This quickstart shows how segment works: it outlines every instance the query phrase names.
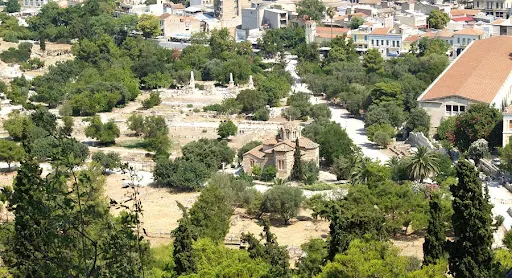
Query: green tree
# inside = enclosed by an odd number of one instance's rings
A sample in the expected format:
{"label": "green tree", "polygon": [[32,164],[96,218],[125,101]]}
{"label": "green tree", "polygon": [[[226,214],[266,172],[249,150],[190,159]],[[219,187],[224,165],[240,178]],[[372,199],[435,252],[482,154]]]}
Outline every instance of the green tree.
{"label": "green tree", "polygon": [[211,170],[207,168],[205,164],[195,160],[189,160],[178,158],[172,161],[166,158],[162,158],[157,160],[155,168],[153,172],[155,182],[160,185],[165,187],[186,190],[195,190],[199,189],[211,174]]}
{"label": "green tree", "polygon": [[437,29],[443,29],[449,21],[450,20],[449,16],[445,12],[437,10],[433,10],[428,17],[427,21],[430,28]]}
{"label": "green tree", "polygon": [[303,180],[304,175],[303,171],[302,160],[302,156],[299,143],[299,139],[297,138],[295,142],[294,161],[294,163],[291,171],[290,178],[292,180],[300,181]]}
{"label": "green tree", "polygon": [[113,170],[120,167],[121,165],[121,159],[119,153],[113,152],[103,153],[105,152],[99,151],[97,152],[96,152],[92,155],[91,160],[97,162],[104,170]]}
{"label": "green tree", "polygon": [[218,134],[220,138],[225,139],[229,137],[230,136],[235,136],[238,130],[237,126],[230,120],[229,121],[221,122],[219,125],[217,134]]}
{"label": "green tree", "polygon": [[8,170],[10,171],[12,162],[18,161],[22,160],[25,154],[23,148],[18,145],[14,142],[5,140],[0,140],[0,161],[6,162],[8,166]]}
{"label": "green tree", "polygon": [[148,14],[143,14],[139,16],[138,21],[137,27],[142,33],[145,38],[151,38],[157,36],[161,33],[160,26],[160,22],[158,18],[152,15]]}
{"label": "green tree", "polygon": [[373,142],[374,142],[378,141],[374,138],[376,133],[380,131],[381,132],[385,133],[390,139],[396,136],[396,131],[394,127],[389,124],[385,123],[386,124],[376,124],[370,125],[367,129],[367,135],[369,140]]}
{"label": "green tree", "polygon": [[160,104],[161,102],[160,94],[157,92],[151,92],[149,98],[148,98],[141,102],[144,109],[149,109]]}
{"label": "green tree", "polygon": [[424,265],[435,264],[438,260],[446,257],[446,243],[445,226],[443,222],[442,215],[442,209],[440,197],[439,193],[432,193],[429,204],[430,208],[430,217],[424,244],[423,245],[423,250],[424,256],[423,263]]}
{"label": "green tree", "polygon": [[332,262],[328,263],[317,277],[321,278],[336,277],[405,277],[409,263],[406,257],[399,256],[399,250],[390,243],[373,240],[367,236],[363,238],[353,240],[347,250],[341,254],[337,255]]}
{"label": "green tree", "polygon": [[297,4],[296,3],[298,16],[302,18],[302,17],[306,16],[315,21],[319,21],[322,19],[324,11],[325,11],[325,6],[322,1],[316,0],[301,0]]}
{"label": "green tree", "polygon": [[267,181],[271,180],[275,178],[277,173],[277,170],[274,165],[269,165],[265,167],[264,167],[261,173],[261,178],[266,181]]}
{"label": "green tree", "polygon": [[326,242],[322,239],[318,238],[314,238],[303,244],[302,243],[301,248],[306,255],[299,258],[298,265],[298,271],[299,277],[307,278],[312,277],[316,275],[321,272],[321,266],[325,264],[326,259],[327,255],[327,246]]}
{"label": "green tree", "polygon": [[30,116],[30,117],[35,126],[36,126],[43,129],[44,130],[49,134],[55,134],[57,126],[56,117],[56,116],[48,111],[48,109],[44,108],[37,108]]}
{"label": "green tree", "polygon": [[264,205],[264,211],[267,211],[273,214],[279,215],[283,220],[285,225],[289,225],[289,220],[297,215],[298,213],[304,197],[303,198],[302,190],[296,187],[292,187],[284,185],[282,186],[275,186],[265,192],[263,201]]}
{"label": "green tree", "polygon": [[388,133],[381,131],[376,131],[373,137],[376,144],[383,148],[387,148],[387,147],[391,142],[391,138]]}
{"label": "green tree", "polygon": [[438,165],[438,160],[434,153],[423,146],[419,146],[411,158],[408,167],[409,175],[413,180],[417,180],[421,183],[423,183],[423,180],[428,177],[432,174],[436,174],[439,170]]}
{"label": "green tree", "polygon": [[456,120],[456,124],[454,132],[455,138],[455,144],[460,150],[465,151],[469,148],[470,144],[475,141],[482,138],[487,140],[491,149],[502,145],[502,136],[500,135],[502,131],[503,117],[502,113],[498,109],[488,106],[490,105],[480,104],[474,104],[470,106],[468,110],[463,113],[458,115]]}
{"label": "green tree", "polygon": [[15,13],[20,11],[21,7],[20,3],[16,0],[10,0],[6,3],[5,10],[8,13]]}
{"label": "green tree", "polygon": [[363,23],[364,25],[365,20],[362,18],[358,16],[353,16],[350,21],[349,24],[350,29],[358,29]]}
{"label": "green tree", "polygon": [[102,122],[99,116],[95,116],[90,120],[90,124],[85,130],[85,134],[87,137],[97,139],[101,144],[105,144],[107,145],[115,143],[115,139],[120,136],[120,131],[116,124],[112,120],[106,123],[102,123]]}
{"label": "green tree", "polygon": [[310,109],[310,115],[313,119],[317,120],[322,119],[330,119],[331,117],[331,112],[327,104],[314,104],[316,105],[312,105]]}
{"label": "green tree", "polygon": [[329,122],[325,120],[319,120],[321,121],[316,121],[305,127],[302,133],[304,136],[319,144],[320,151],[319,149],[320,156],[324,158],[326,165],[331,166],[335,159],[343,155],[346,156],[353,154],[353,142],[348,136],[345,130],[341,128],[339,124],[334,122]]}
{"label": "green tree", "polygon": [[423,108],[416,108],[410,111],[409,118],[406,123],[406,128],[410,131],[419,132],[423,132],[424,135],[428,136],[429,131],[430,127],[430,117]]}
{"label": "green tree", "polygon": [[313,184],[318,181],[319,173],[319,167],[318,167],[316,162],[312,161],[306,161],[303,165],[303,171],[304,175],[303,178],[303,182],[306,184]]}
{"label": "green tree", "polygon": [[325,12],[327,16],[328,17],[329,17],[331,22],[330,27],[330,38],[332,41],[333,35],[332,37],[333,20],[334,17],[337,12],[335,8],[333,7],[328,7]]}
{"label": "green tree", "polygon": [[196,263],[193,258],[193,243],[196,236],[193,232],[193,230],[190,218],[186,209],[183,205],[177,202],[178,206],[182,211],[183,215],[179,222],[178,227],[171,233],[174,238],[173,247],[173,252],[174,270],[177,275],[187,274],[191,274],[196,272],[197,268]]}
{"label": "green tree", "polygon": [[266,103],[266,99],[264,94],[263,93],[256,90],[243,90],[237,95],[236,100],[240,103],[242,104],[242,111],[248,113],[252,113],[257,110],[265,107]]}
{"label": "green tree", "polygon": [[468,157],[474,160],[474,161],[478,166],[478,162],[489,154],[489,150],[487,141],[484,139],[479,139],[477,140],[471,144],[467,152]]}
{"label": "green tree", "polygon": [[145,127],[144,120],[144,116],[140,114],[138,114],[132,113],[128,119],[127,118],[128,129],[134,132],[135,134],[135,136],[139,136],[143,134],[143,131]]}
{"label": "green tree", "polygon": [[405,98],[402,92],[401,84],[397,82],[391,82],[387,83],[383,82],[378,82],[380,83],[375,84],[370,94],[371,100],[373,104],[379,104],[389,102],[395,102],[399,106],[403,106],[403,102]]}
{"label": "green tree", "polygon": [[8,133],[11,138],[16,141],[20,141],[23,139],[28,137],[34,128],[34,125],[30,117],[23,115],[18,111],[14,111],[8,114],[8,119],[3,122],[3,127]]}
{"label": "green tree", "polygon": [[365,115],[365,125],[370,126],[374,124],[389,124],[396,128],[400,128],[405,120],[405,116],[402,108],[395,102],[388,102],[386,103],[382,103],[378,105],[371,105]]}
{"label": "green tree", "polygon": [[363,60],[363,66],[368,74],[371,73],[381,73],[384,69],[384,60],[378,50],[374,48],[372,48],[368,50],[367,54],[364,55]]}
{"label": "green tree", "polygon": [[73,118],[70,116],[63,116],[62,118],[63,124],[64,125],[59,128],[59,133],[62,135],[70,137],[73,131],[73,127],[74,123]]}
{"label": "green tree", "polygon": [[482,192],[482,184],[478,177],[478,173],[474,166],[469,162],[465,160],[459,160],[457,167],[457,171],[458,183],[449,187],[453,197],[452,205],[454,212],[452,219],[455,240],[449,250],[450,257],[449,262],[450,273],[455,277],[494,277],[496,273],[497,267],[493,260],[492,244],[493,240],[492,217],[492,206],[489,202],[489,199],[487,187],[485,187],[485,196]]}
{"label": "green tree", "polygon": [[223,242],[224,239],[230,228],[230,221],[233,210],[232,206],[234,201],[232,196],[227,188],[225,184],[218,184],[213,179],[202,191],[197,200],[189,211],[190,215],[190,221],[194,230],[198,237],[204,238],[208,238],[217,243]]}
{"label": "green tree", "polygon": [[289,262],[289,254],[285,247],[278,245],[275,235],[271,233],[268,221],[264,220],[263,223],[263,227],[264,227],[262,236],[266,242],[262,245],[259,240],[255,238],[252,234],[243,234],[241,238],[249,244],[247,251],[249,252],[249,256],[254,259],[261,258],[271,266],[269,273],[269,277],[279,277],[288,278],[290,277]]}
{"label": "green tree", "polygon": [[437,139],[442,140],[447,140],[454,144],[455,140],[455,136],[454,133],[456,125],[456,121],[457,117],[449,117],[443,120],[442,120],[438,128],[437,129],[437,133],[436,135]]}

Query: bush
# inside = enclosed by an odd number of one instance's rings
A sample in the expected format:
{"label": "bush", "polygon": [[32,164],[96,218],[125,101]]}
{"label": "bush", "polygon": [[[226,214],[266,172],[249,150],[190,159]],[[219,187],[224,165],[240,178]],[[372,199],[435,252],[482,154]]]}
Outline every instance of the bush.
{"label": "bush", "polygon": [[147,109],[151,108],[160,104],[161,102],[160,94],[157,92],[151,92],[150,95],[150,97],[142,102],[142,104],[143,108]]}
{"label": "bush", "polygon": [[279,215],[283,220],[285,225],[288,225],[289,220],[297,215],[301,205],[304,198],[303,195],[302,190],[296,187],[285,186],[281,185],[282,186],[275,186],[265,192],[263,202],[264,206],[262,210],[269,213]]}
{"label": "bush", "polygon": [[390,144],[391,140],[390,136],[385,132],[383,131],[378,131],[374,134],[373,138],[375,143],[384,148],[385,148]]}
{"label": "bush", "polygon": [[392,138],[396,135],[396,131],[394,127],[393,127],[389,124],[373,124],[367,128],[367,135],[369,140],[373,142],[375,142],[374,139],[375,141],[374,135],[379,131],[386,133],[388,136],[388,137]]}
{"label": "bush", "polygon": [[315,184],[311,184],[305,185],[302,187],[304,190],[315,191],[319,191],[330,190],[338,188],[338,186],[333,184],[321,183],[317,183]]}
{"label": "bush", "polygon": [[204,111],[213,111],[217,112],[221,110],[221,105],[219,104],[211,104],[213,105],[208,105],[204,107],[203,108]]}
{"label": "bush", "polygon": [[319,173],[319,169],[315,162],[311,161],[307,161],[303,163],[302,162],[303,168],[304,179],[303,181],[307,184],[311,184],[315,183],[318,179]]}
{"label": "bush", "polygon": [[270,112],[268,108],[260,108],[254,112],[253,117],[252,119],[256,121],[268,121],[270,116]]}
{"label": "bush", "polygon": [[35,70],[43,67],[44,65],[44,61],[43,61],[38,58],[32,58],[34,59],[29,59],[28,61],[21,64],[20,68],[24,71]]}
{"label": "bush", "polygon": [[93,161],[97,162],[99,165],[103,167],[104,171],[108,169],[111,170],[118,168],[121,166],[121,161],[119,153],[114,152],[110,152],[106,153],[105,153],[101,151],[94,153],[91,157]]}
{"label": "bush", "polygon": [[23,46],[23,43],[19,45],[18,49],[11,47],[7,50],[0,53],[0,59],[5,62],[8,63],[18,63],[27,62],[30,58],[31,51],[30,48],[26,50],[26,46]]}
{"label": "bush", "polygon": [[261,178],[266,181],[268,181],[274,179],[277,173],[276,167],[272,165],[268,165],[270,166],[265,167],[262,172],[261,174]]}
{"label": "bush", "polygon": [[231,121],[231,120],[220,123],[219,125],[217,134],[218,134],[220,138],[224,139],[229,137],[230,136],[235,136],[238,130],[237,126]]}

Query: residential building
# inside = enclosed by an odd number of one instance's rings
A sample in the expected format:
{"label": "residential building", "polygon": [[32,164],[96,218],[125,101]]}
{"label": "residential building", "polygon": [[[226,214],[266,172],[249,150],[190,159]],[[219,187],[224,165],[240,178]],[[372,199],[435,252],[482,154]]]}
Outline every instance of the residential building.
{"label": "residential building", "polygon": [[486,33],[482,30],[474,28],[465,28],[463,29],[455,32],[453,36],[454,42],[455,43],[458,49],[463,49],[468,46],[471,42],[478,40],[485,39],[484,34]]}
{"label": "residential building", "polygon": [[160,18],[160,24],[163,36],[167,39],[172,39],[185,40],[190,39],[190,37],[193,33],[201,31],[201,21],[193,17],[187,16],[183,16],[167,14],[163,14]]}
{"label": "residential building", "polygon": [[288,11],[276,9],[271,9],[266,5],[253,5],[253,7],[249,8],[242,9],[242,29],[245,30],[258,29],[262,27],[273,29],[277,29],[285,27],[288,25]]}
{"label": "residential building", "polygon": [[241,15],[241,10],[244,8],[248,8],[251,6],[249,0],[215,0],[214,3],[214,17],[221,19],[231,19],[237,17]]}
{"label": "residential building", "polygon": [[425,14],[421,13],[411,12],[406,12],[408,13],[395,14],[394,19],[400,23],[400,24],[404,24],[412,27],[419,28],[423,28],[427,27],[427,17]]}
{"label": "residential building", "polygon": [[41,7],[46,4],[50,2],[56,2],[58,1],[46,0],[24,0],[19,4],[21,4],[25,7]]}
{"label": "residential building", "polygon": [[472,103],[485,103],[500,109],[509,105],[512,98],[512,61],[509,56],[512,51],[512,37],[506,36],[498,36],[492,38],[472,41],[466,48],[438,77],[418,98],[418,105],[430,115],[431,128],[436,129],[440,124],[442,120],[465,111]]}
{"label": "residential building", "polygon": [[351,34],[354,44],[355,48],[357,52],[366,52],[368,49],[368,42],[369,38],[370,28],[363,26],[355,30],[351,30]]}
{"label": "residential building", "polygon": [[301,159],[305,161],[313,161],[318,167],[319,163],[319,145],[307,138],[301,136],[301,129],[299,125],[291,122],[286,122],[279,130],[280,139],[273,137],[266,140],[260,145],[243,154],[242,166],[245,173],[252,174],[254,167],[258,167],[262,169],[272,165],[277,171],[276,178],[286,179],[290,176],[294,163],[294,154],[296,142],[298,138],[301,155]]}
{"label": "residential building", "polygon": [[510,15],[510,11],[512,7],[512,0],[500,0],[496,1],[480,0],[474,0],[474,8],[479,9],[480,9],[486,14],[491,15],[502,18],[506,18]]}
{"label": "residential building", "polygon": [[495,35],[508,36],[512,35],[512,25],[511,18],[507,19],[498,19],[492,22],[491,23],[493,30],[492,35]]}
{"label": "residential building", "polygon": [[368,47],[371,48],[377,48],[383,56],[398,56],[403,49],[402,44],[404,38],[404,34],[399,30],[386,27],[381,28],[375,28],[369,33],[368,38],[369,42]]}
{"label": "residential building", "polygon": [[420,37],[418,34],[414,34],[407,37],[403,40],[402,48],[404,52],[409,52],[413,43],[417,43],[420,39]]}
{"label": "residential building", "polygon": [[450,18],[469,17],[473,17],[477,15],[482,12],[477,8],[479,7],[474,7],[477,9],[451,9],[449,12],[449,14]]}

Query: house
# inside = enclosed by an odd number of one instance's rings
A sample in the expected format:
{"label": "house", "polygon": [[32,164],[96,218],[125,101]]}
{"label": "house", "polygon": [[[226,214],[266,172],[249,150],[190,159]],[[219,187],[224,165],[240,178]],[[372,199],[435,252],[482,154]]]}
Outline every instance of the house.
{"label": "house", "polygon": [[508,144],[510,143],[510,139],[512,136],[512,106],[508,106],[503,112],[503,129],[502,134],[503,138],[502,145],[504,147]]}
{"label": "house", "polygon": [[495,35],[507,36],[512,35],[512,18],[508,18],[510,19],[498,19],[492,22],[491,23],[493,31],[492,34]]}
{"label": "house", "polygon": [[329,42],[333,38],[340,36],[340,37],[345,36],[349,37],[352,30],[345,28],[333,27],[321,26],[317,26],[315,21],[308,20],[303,23],[305,30],[306,43],[310,43],[317,42],[315,43]]}
{"label": "house", "polygon": [[386,27],[381,28],[375,28],[369,33],[368,38],[369,42],[368,47],[371,48],[377,48],[383,56],[398,56],[403,49],[402,46],[402,42],[404,38],[402,33],[398,30]]}
{"label": "house", "polygon": [[271,165],[275,167],[277,171],[276,177],[284,179],[288,178],[293,167],[294,161],[294,153],[296,145],[296,140],[298,138],[302,161],[313,161],[318,167],[319,163],[319,145],[305,137],[301,137],[301,129],[298,124],[291,122],[287,122],[279,129],[280,138],[276,139],[275,137],[267,139],[260,145],[243,154],[242,166],[245,173],[252,174],[254,167],[258,167],[262,169]]}
{"label": "house", "polygon": [[438,77],[418,98],[418,105],[430,115],[431,129],[437,128],[443,119],[464,112],[471,103],[486,103],[499,109],[503,109],[510,104],[512,93],[512,61],[510,55],[512,51],[512,37],[504,36],[499,36],[470,42],[466,48]]}
{"label": "house", "polygon": [[190,39],[192,34],[201,31],[201,21],[193,17],[188,16],[172,15],[167,13],[160,16],[160,24],[163,36],[167,39],[172,39],[185,40]]}
{"label": "house", "polygon": [[404,24],[412,27],[419,28],[423,28],[427,27],[427,17],[425,14],[413,12],[409,12],[405,13],[397,14],[393,18],[401,24]]}
{"label": "house", "polygon": [[248,8],[251,6],[249,0],[219,0],[214,2],[214,16],[219,19],[232,19],[237,17],[240,15],[243,8]]}
{"label": "house", "polygon": [[474,28],[465,28],[463,29],[455,32],[453,36],[454,42],[456,46],[456,50],[460,53],[462,49],[463,49],[468,46],[471,42],[478,40],[484,39],[484,34],[486,33],[482,30]]}

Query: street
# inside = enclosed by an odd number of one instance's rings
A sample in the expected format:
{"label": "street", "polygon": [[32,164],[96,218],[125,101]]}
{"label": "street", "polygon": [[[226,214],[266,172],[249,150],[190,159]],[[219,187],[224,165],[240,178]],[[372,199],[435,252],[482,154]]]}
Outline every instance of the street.
{"label": "street", "polygon": [[[330,106],[331,114],[331,120],[339,124],[343,128],[345,128],[348,135],[356,145],[360,147],[364,155],[374,160],[379,160],[383,163],[389,159],[389,156],[384,153],[383,150],[377,148],[377,146],[368,140],[364,126],[364,122],[359,119],[351,117],[346,109],[334,106]],[[292,92],[302,92],[311,93],[305,84],[301,83],[300,78],[297,73],[296,68],[298,63],[297,56],[289,55],[285,56],[287,63],[286,70],[290,73],[295,80],[295,83],[292,87]],[[317,97],[311,96],[310,102],[314,104],[319,102]]]}

